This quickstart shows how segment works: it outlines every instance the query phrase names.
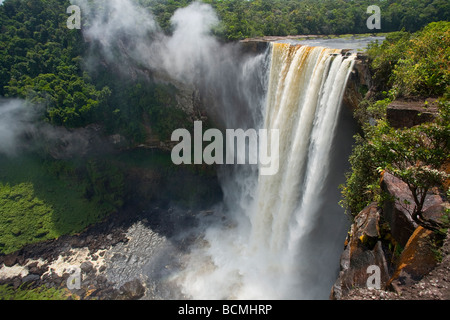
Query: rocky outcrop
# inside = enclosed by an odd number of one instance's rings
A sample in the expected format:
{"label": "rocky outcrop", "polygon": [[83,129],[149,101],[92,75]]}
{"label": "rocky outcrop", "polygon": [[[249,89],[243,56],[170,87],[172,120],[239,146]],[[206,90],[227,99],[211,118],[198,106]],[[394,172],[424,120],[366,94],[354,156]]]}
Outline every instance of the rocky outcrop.
{"label": "rocky outcrop", "polygon": [[428,100],[416,101],[396,100],[391,103],[387,108],[386,116],[389,124],[394,128],[409,128],[426,122],[430,122],[434,121],[437,115],[438,111],[436,99],[426,99]]}
{"label": "rocky outcrop", "polygon": [[[400,245],[404,247],[415,230],[419,226],[414,221],[412,217],[412,213],[414,209],[414,201],[411,192],[406,183],[386,171],[383,175],[381,184],[382,190],[388,194],[388,200],[384,201],[383,212],[383,217],[389,224],[391,232],[393,237]],[[424,213],[423,215],[425,219],[430,219],[438,221],[444,212],[445,204],[442,198],[439,194],[434,194],[430,192],[427,196],[423,208]]]}
{"label": "rocky outcrop", "polygon": [[410,237],[399,259],[397,268],[388,283],[388,286],[393,286],[397,291],[401,292],[400,287],[405,285],[409,286],[420,280],[436,266],[437,262],[436,248],[434,244],[434,236],[433,231],[422,228],[424,227],[419,226]]}
{"label": "rocky outcrop", "polygon": [[[53,288],[66,292],[68,298],[84,300],[139,300],[180,299],[185,298],[172,280],[172,273],[179,269],[189,246],[201,238],[190,234],[189,228],[197,228],[198,219],[203,219],[207,214],[210,219],[215,212],[209,211],[193,211],[174,208],[164,209],[154,207],[145,211],[134,208],[108,217],[105,221],[89,228],[80,234],[69,236],[63,236],[57,239],[27,246],[16,252],[6,255],[0,254],[0,285],[4,285],[17,289],[31,289],[43,287]],[[74,276],[73,270],[78,270],[78,285],[69,286],[70,279]],[[180,228],[185,232],[181,237]],[[5,298],[0,291],[0,299]],[[171,237],[176,233],[178,237]]]}
{"label": "rocky outcrop", "polygon": [[360,212],[356,217],[346,241],[345,249],[341,257],[340,271],[339,276],[331,291],[330,299],[340,299],[349,293],[352,288],[357,287],[366,287],[369,275],[372,271],[371,266],[378,266],[380,273],[380,287],[385,288],[390,277],[386,257],[381,239],[380,226],[380,211],[375,202]]}
{"label": "rocky outcrop", "polygon": [[358,52],[355,62],[354,67],[349,77],[346,90],[345,91],[343,99],[343,103],[353,111],[357,108],[359,104],[366,96],[366,95],[370,94],[369,90],[372,86],[371,74],[370,73],[368,59],[367,55]]}
{"label": "rocky outcrop", "polygon": [[384,202],[383,209],[383,216],[390,226],[391,232],[394,238],[400,245],[405,246],[409,238],[417,227],[417,225],[413,220],[411,214],[414,208],[413,206],[414,202],[410,191],[407,185],[401,180],[386,171],[383,175],[381,184],[382,190],[392,196],[389,200]]}
{"label": "rocky outcrop", "polygon": [[[381,207],[373,203],[360,212],[355,218],[346,241],[340,262],[340,270],[338,278],[331,290],[330,299],[346,299],[363,298],[368,296],[374,299],[399,298],[405,291],[412,295],[411,287],[415,286],[431,272],[438,267],[439,236],[434,232],[417,225],[411,217],[414,203],[408,186],[402,181],[386,171],[381,182],[382,188],[387,194],[386,199]],[[425,201],[423,217],[429,220],[439,221],[449,206],[439,194],[429,193]],[[380,271],[380,287],[376,295],[373,290],[368,290],[369,266],[376,266]],[[444,261],[450,261],[447,257],[444,249]],[[441,268],[450,270],[449,266]],[[443,277],[448,277],[449,271]]]}

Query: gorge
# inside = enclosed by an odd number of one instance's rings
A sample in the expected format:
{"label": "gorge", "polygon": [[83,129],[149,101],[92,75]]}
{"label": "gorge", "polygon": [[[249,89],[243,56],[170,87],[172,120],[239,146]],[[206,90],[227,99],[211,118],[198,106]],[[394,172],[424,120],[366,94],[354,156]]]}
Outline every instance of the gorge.
{"label": "gorge", "polygon": [[[212,216],[196,217],[196,224],[175,226],[175,233],[169,234],[168,239],[187,239],[194,235],[195,240],[188,248],[181,251],[171,246],[151,249],[160,253],[149,259],[148,254],[142,254],[140,271],[149,284],[156,284],[156,292],[166,292],[158,298],[186,297],[196,299],[308,299],[326,298],[338,272],[338,262],[348,225],[346,218],[338,203],[340,197],[338,187],[343,182],[354,129],[350,110],[342,107],[342,101],[356,56],[344,50],[277,43],[264,43],[255,51],[243,44],[221,44],[207,32],[218,21],[210,6],[196,2],[174,14],[173,22],[176,28],[170,38],[162,37],[152,19],[131,2],[110,1],[106,11],[111,13],[102,19],[97,19],[103,12],[81,0],[72,2],[78,4],[93,22],[82,32],[88,41],[97,42],[101,56],[91,56],[89,67],[95,71],[98,65],[107,65],[111,68],[118,67],[123,76],[132,76],[144,72],[161,82],[172,83],[183,96],[177,97],[179,107],[195,118],[198,112],[190,104],[188,95],[196,96],[204,114],[221,130],[279,130],[279,147],[272,150],[270,146],[274,143],[269,134],[268,145],[272,162],[276,162],[276,174],[265,175],[262,163],[241,165],[241,159],[217,167],[217,172],[224,199],[211,208]],[[119,8],[146,22],[138,27],[133,22],[118,18]],[[160,257],[168,264],[176,265],[161,279],[155,279],[163,270],[155,270],[155,266],[161,267]],[[125,283],[113,274],[115,266],[105,272],[121,286]],[[176,209],[171,215],[177,221],[183,221],[182,209]],[[132,39],[123,38],[128,34],[134,34]],[[247,148],[250,153],[258,151],[253,148]],[[253,154],[249,154],[249,158],[259,158]],[[70,149],[70,143],[62,148]]]}
{"label": "gorge", "polygon": [[[147,2],[128,0],[70,0],[70,4],[80,7],[84,19],[81,30],[59,30],[47,46],[64,57],[45,66],[35,62],[43,51],[37,40],[35,55],[16,49],[19,59],[3,59],[15,67],[0,69],[4,95],[0,102],[0,297],[43,290],[74,299],[112,299],[277,300],[344,299],[358,293],[353,287],[365,288],[368,266],[380,266],[383,297],[397,298],[405,278],[409,284],[423,276],[405,253],[412,254],[422,270],[430,271],[436,264],[438,250],[431,231],[422,229],[411,219],[411,188],[400,180],[390,161],[393,151],[411,138],[418,139],[411,152],[426,157],[411,164],[426,164],[427,173],[448,171],[448,127],[440,98],[414,102],[414,110],[404,110],[411,101],[395,101],[399,89],[413,92],[434,83],[445,84],[445,58],[437,56],[431,66],[435,74],[425,83],[404,81],[413,69],[399,63],[414,62],[415,50],[404,51],[414,44],[430,48],[422,38],[445,42],[445,24],[430,24],[424,35],[401,32],[386,36],[334,36],[272,37],[231,41],[218,37],[222,26],[212,5],[197,1],[179,7],[161,28]],[[433,186],[426,198],[424,217],[432,217],[436,226],[447,205],[444,187]],[[33,7],[16,0],[8,0],[0,9],[2,17],[22,18],[21,10],[33,15],[40,1],[31,1]],[[73,270],[79,270],[78,289],[68,285]],[[426,247],[431,238],[434,242],[422,252],[408,247],[400,258],[404,246]],[[400,73],[393,73],[392,56],[398,57]],[[18,76],[29,69],[39,74],[35,78]],[[53,33],[33,33],[45,41]],[[8,28],[8,36],[16,40],[15,28]],[[438,56],[445,45],[439,44],[434,48]],[[399,81],[391,90],[387,79]],[[377,70],[373,70],[373,60],[380,59]],[[31,46],[36,39],[17,43]],[[432,89],[442,95],[444,91],[437,85]],[[408,60],[400,58],[406,53],[414,56]],[[400,195],[404,202],[393,201]]]}
{"label": "gorge", "polygon": [[[343,162],[338,157],[346,157],[335,150],[338,144],[351,139],[350,128],[337,129],[342,118],[341,105],[348,78],[353,69],[355,55],[344,56],[340,50],[275,43],[271,43],[265,55],[269,55],[268,84],[265,102],[261,109],[262,129],[280,129],[279,158],[279,172],[274,175],[260,176],[257,169],[237,168],[221,183],[225,193],[233,203],[225,203],[227,208],[234,208],[225,214],[234,221],[235,227],[224,228],[219,226],[209,227],[206,231],[207,248],[198,248],[182,274],[183,290],[189,296],[199,299],[213,298],[218,299],[299,299],[326,298],[333,280],[347,226],[343,212],[338,205],[338,186],[336,176],[343,178]],[[207,268],[198,262],[209,263],[214,267]]]}

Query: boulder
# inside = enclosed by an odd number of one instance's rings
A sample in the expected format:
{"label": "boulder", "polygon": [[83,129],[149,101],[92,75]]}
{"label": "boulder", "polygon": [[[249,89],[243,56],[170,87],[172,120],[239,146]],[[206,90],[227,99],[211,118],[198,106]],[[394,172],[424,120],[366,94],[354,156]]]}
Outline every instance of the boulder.
{"label": "boulder", "polygon": [[22,284],[29,284],[37,281],[40,280],[40,276],[36,274],[28,274],[28,275],[22,278]]}
{"label": "boulder", "polygon": [[419,281],[433,269],[437,264],[437,257],[435,248],[433,244],[433,231],[426,229],[419,225],[414,232],[407,243],[399,259],[398,266],[391,279],[389,280],[388,285],[393,287],[398,291],[399,286],[409,286]]}
{"label": "boulder", "polygon": [[403,248],[418,225],[414,221],[411,215],[414,208],[414,202],[411,191],[409,189],[406,183],[388,172],[383,173],[381,185],[382,189],[389,195],[392,200],[385,200],[383,206],[383,216],[390,226],[392,236]]}
{"label": "boulder", "polygon": [[330,298],[333,299],[340,299],[348,293],[352,289],[356,287],[362,288],[366,288],[368,279],[370,275],[369,267],[376,266],[380,268],[380,282],[381,288],[384,288],[389,278],[389,273],[385,255],[380,238],[379,222],[380,218],[380,211],[375,202],[364,209],[356,216],[350,232],[344,252],[341,256],[339,277],[332,288]]}
{"label": "boulder", "polygon": [[19,257],[18,252],[14,252],[14,253],[9,254],[3,257],[3,262],[6,267],[12,267],[17,263],[19,262]]}
{"label": "boulder", "polygon": [[84,261],[80,266],[81,271],[85,274],[89,274],[90,272],[94,271],[94,265],[89,261]]}
{"label": "boulder", "polygon": [[450,209],[450,204],[447,202],[440,202],[439,204],[439,199],[437,199],[435,195],[433,198],[436,198],[433,200],[437,203],[432,205],[431,205],[426,209],[425,209],[423,213],[423,217],[427,220],[430,220],[437,223],[441,223],[441,219],[444,214],[446,209]]}
{"label": "boulder", "polygon": [[120,288],[121,296],[123,299],[132,300],[137,300],[144,296],[145,292],[145,288],[138,279],[134,279],[134,280],[127,282],[123,285]]}

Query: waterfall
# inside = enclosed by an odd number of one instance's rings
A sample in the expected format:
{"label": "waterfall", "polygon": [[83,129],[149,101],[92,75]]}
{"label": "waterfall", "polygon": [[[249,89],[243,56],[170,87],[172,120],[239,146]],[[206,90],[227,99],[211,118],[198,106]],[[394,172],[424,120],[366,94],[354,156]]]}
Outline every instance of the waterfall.
{"label": "waterfall", "polygon": [[[207,229],[205,237],[207,244],[191,252],[188,266],[182,277],[182,289],[185,294],[196,299],[299,299],[328,298],[337,264],[336,248],[342,248],[342,212],[333,213],[335,203],[325,206],[325,202],[337,200],[327,194],[327,184],[333,166],[332,155],[333,145],[340,116],[341,104],[348,77],[353,67],[354,55],[343,57],[341,50],[276,43],[272,43],[269,51],[270,61],[267,77],[266,101],[262,111],[262,129],[279,129],[279,170],[277,174],[269,176],[258,175],[258,171],[240,167],[227,181],[234,180],[228,188],[233,200],[239,199],[240,206],[233,205],[235,224],[213,226]],[[240,186],[238,195],[236,185]]]}

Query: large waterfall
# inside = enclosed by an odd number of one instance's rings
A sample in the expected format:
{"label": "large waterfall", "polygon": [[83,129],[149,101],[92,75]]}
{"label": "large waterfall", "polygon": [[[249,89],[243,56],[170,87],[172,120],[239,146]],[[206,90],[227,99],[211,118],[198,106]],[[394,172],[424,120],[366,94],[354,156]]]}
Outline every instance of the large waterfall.
{"label": "large waterfall", "polygon": [[336,194],[337,185],[332,186],[334,195],[330,195],[329,186],[336,156],[333,152],[340,119],[342,100],[348,77],[353,67],[354,55],[344,56],[340,50],[320,47],[294,46],[289,44],[273,43],[268,51],[270,65],[267,69],[265,105],[261,109],[261,128],[279,130],[279,169],[276,175],[258,175],[258,170],[250,167],[236,168],[234,174],[227,175],[228,187],[229,201],[240,202],[228,206],[229,210],[234,210],[233,223],[207,228],[205,237],[206,243],[190,253],[190,260],[181,278],[183,292],[188,296],[199,299],[326,299],[336,274],[339,252],[343,242],[342,235],[346,227],[342,212],[338,208]]}

